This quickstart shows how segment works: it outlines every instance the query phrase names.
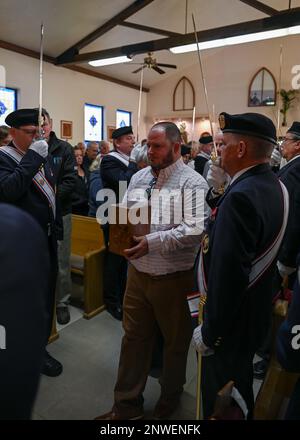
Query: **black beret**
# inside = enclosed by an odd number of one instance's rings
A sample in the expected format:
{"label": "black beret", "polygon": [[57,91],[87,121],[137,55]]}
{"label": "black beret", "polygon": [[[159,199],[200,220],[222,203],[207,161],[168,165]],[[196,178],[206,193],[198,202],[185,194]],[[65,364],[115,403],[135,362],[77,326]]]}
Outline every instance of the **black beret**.
{"label": "black beret", "polygon": [[124,135],[129,134],[133,134],[132,126],[125,126],[117,129],[112,132],[112,138],[115,139],[116,139]]}
{"label": "black beret", "polygon": [[182,144],[181,147],[181,155],[183,156],[191,153],[191,148],[188,146],[184,144]]}
{"label": "black beret", "polygon": [[208,144],[214,141],[213,140],[213,139],[211,135],[207,136],[204,136],[200,137],[199,142],[202,144]]}
{"label": "black beret", "polygon": [[300,122],[295,121],[295,123],[294,121],[292,125],[287,131],[288,133],[292,133],[298,136],[300,136]]}
{"label": "black beret", "polygon": [[255,113],[248,113],[232,115],[222,112],[219,116],[219,122],[221,130],[225,133],[227,132],[232,133],[238,133],[246,135],[260,138],[268,141],[274,144],[277,144],[276,129],[271,119],[261,114]]}
{"label": "black beret", "polygon": [[20,126],[27,125],[33,125],[37,126],[38,124],[38,115],[39,113],[37,109],[21,109],[14,111],[7,116],[5,120],[6,124],[10,126],[10,127],[19,128]]}

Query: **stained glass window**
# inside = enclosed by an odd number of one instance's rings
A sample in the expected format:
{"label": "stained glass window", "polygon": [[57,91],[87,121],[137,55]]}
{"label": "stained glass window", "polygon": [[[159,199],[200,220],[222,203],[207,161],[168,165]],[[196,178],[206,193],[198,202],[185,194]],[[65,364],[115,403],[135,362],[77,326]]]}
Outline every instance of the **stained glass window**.
{"label": "stained glass window", "polygon": [[117,109],[116,114],[116,128],[118,128],[131,125],[131,112],[123,110]]}
{"label": "stained glass window", "polygon": [[5,119],[8,114],[17,109],[17,90],[15,89],[10,88],[0,87],[0,125],[5,125]]}
{"label": "stained glass window", "polygon": [[85,141],[99,141],[103,139],[103,106],[99,106],[90,104],[85,104],[84,111],[84,131]]}

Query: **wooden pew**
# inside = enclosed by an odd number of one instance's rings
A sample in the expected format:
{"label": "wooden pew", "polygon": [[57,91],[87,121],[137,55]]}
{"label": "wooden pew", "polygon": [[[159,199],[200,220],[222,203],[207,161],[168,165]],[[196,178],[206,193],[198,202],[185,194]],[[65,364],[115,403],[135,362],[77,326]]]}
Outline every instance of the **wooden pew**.
{"label": "wooden pew", "polygon": [[103,277],[104,265],[105,247],[103,233],[99,224],[95,218],[80,216],[76,215],[72,215],[72,232],[71,255],[71,272],[83,277],[84,293],[84,318],[90,319],[105,309],[103,299]]}

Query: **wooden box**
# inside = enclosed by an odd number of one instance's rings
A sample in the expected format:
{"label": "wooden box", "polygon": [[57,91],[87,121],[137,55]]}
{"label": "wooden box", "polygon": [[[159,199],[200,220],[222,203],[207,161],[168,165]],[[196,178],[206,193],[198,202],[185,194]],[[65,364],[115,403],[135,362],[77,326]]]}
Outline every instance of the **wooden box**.
{"label": "wooden box", "polygon": [[144,236],[150,233],[151,215],[151,210],[149,204],[128,203],[128,205],[119,204],[111,206],[109,221],[109,251],[116,254],[124,256],[124,250],[132,247],[135,245],[134,236]]}

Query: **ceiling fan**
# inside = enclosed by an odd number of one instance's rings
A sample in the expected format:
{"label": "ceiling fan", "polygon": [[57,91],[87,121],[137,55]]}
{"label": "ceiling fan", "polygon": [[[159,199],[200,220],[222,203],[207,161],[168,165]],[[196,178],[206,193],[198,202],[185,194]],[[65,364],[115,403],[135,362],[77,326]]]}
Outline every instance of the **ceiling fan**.
{"label": "ceiling fan", "polygon": [[134,64],[138,64],[142,66],[136,70],[131,73],[137,73],[141,71],[143,69],[147,68],[155,70],[156,72],[160,74],[164,74],[166,72],[159,67],[163,67],[176,69],[177,67],[176,65],[170,64],[161,63],[157,63],[156,58],[153,58],[153,54],[152,52],[148,52],[148,56],[145,57],[143,63],[131,63]]}

